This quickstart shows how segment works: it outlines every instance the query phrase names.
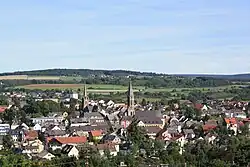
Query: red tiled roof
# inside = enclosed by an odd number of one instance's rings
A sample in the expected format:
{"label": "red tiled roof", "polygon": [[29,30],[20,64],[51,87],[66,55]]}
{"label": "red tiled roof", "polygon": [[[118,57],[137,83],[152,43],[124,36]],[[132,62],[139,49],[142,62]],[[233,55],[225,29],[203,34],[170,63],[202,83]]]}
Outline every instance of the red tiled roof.
{"label": "red tiled roof", "polygon": [[225,118],[225,122],[228,124],[237,124],[237,119],[235,118]]}
{"label": "red tiled roof", "polygon": [[61,143],[62,144],[79,144],[86,143],[87,141],[87,137],[83,136],[79,137],[61,137],[47,138],[47,141],[52,141],[50,140],[54,139]]}
{"label": "red tiled roof", "polygon": [[213,125],[205,124],[207,125],[203,125],[203,131],[207,131],[215,129],[217,126],[218,125]]}
{"label": "red tiled roof", "polygon": [[0,106],[0,113],[4,112],[8,107],[6,106]]}
{"label": "red tiled roof", "polygon": [[25,133],[25,138],[28,140],[33,140],[37,138],[38,138],[38,134],[37,131],[34,131],[32,130]]}
{"label": "red tiled roof", "polygon": [[91,135],[94,137],[102,136],[102,131],[100,130],[92,130],[94,131],[90,131]]}

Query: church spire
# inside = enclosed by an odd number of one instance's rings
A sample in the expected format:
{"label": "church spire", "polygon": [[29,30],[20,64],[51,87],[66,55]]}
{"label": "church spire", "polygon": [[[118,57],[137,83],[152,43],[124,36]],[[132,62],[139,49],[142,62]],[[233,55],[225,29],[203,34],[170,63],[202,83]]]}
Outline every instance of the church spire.
{"label": "church spire", "polygon": [[87,87],[85,83],[84,86],[84,87],[82,99],[82,110],[86,108],[88,106],[89,100],[87,92]]}
{"label": "church spire", "polygon": [[132,85],[132,81],[130,81],[129,84],[127,98],[127,115],[129,116],[133,116],[134,114],[134,95]]}

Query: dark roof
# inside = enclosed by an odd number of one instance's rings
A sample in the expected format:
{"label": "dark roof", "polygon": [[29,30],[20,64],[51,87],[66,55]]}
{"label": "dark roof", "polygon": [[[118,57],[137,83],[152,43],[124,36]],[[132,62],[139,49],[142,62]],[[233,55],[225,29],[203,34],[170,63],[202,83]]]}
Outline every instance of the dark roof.
{"label": "dark roof", "polygon": [[84,117],[87,119],[96,118],[103,118],[104,120],[104,117],[98,112],[92,112],[90,113],[84,113]]}
{"label": "dark roof", "polygon": [[49,130],[51,131],[47,131],[46,130],[45,135],[50,136],[61,136],[66,135],[66,131],[60,130]]}
{"label": "dark roof", "polygon": [[195,134],[193,130],[194,129],[183,129],[184,134],[186,135],[191,134]]}
{"label": "dark roof", "polygon": [[107,134],[109,135],[105,135],[102,140],[105,141],[113,141],[117,136],[113,134]]}
{"label": "dark roof", "polygon": [[163,123],[161,119],[162,118],[156,117],[142,117],[138,118],[138,120],[143,122],[145,124],[162,124]]}
{"label": "dark roof", "polygon": [[94,130],[101,130],[105,131],[109,129],[109,126],[105,125],[103,126],[81,126],[71,127],[69,128],[71,132],[76,131],[84,131],[88,132]]}
{"label": "dark roof", "polygon": [[157,126],[152,126],[154,127],[145,127],[147,133],[156,133],[156,134],[162,130],[161,128]]}
{"label": "dark roof", "polygon": [[129,116],[123,116],[121,119],[121,121],[126,121],[124,120],[131,121],[133,120],[133,117]]}
{"label": "dark roof", "polygon": [[136,110],[135,115],[137,118],[144,117],[157,117],[159,111],[155,111],[151,110],[153,111],[137,111]]}
{"label": "dark roof", "polygon": [[70,121],[72,123],[83,123],[88,122],[86,118],[71,118]]}

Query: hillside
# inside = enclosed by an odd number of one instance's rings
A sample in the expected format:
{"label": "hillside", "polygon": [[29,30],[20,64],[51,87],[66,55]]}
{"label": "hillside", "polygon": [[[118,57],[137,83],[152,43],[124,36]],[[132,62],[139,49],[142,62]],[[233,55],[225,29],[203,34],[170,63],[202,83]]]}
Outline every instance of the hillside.
{"label": "hillside", "polygon": [[1,73],[0,76],[9,76],[7,77],[12,78],[15,76],[48,76],[46,77],[51,76],[57,77],[61,76],[78,77],[76,76],[85,77],[96,76],[100,77],[105,76],[117,76],[121,77],[134,76],[140,77],[165,76],[187,77],[196,78],[198,77],[205,78],[221,79],[226,80],[235,80],[235,81],[239,80],[246,81],[250,80],[250,74],[245,74],[225,75],[220,75],[200,74],[179,74],[171,75],[149,72],[130,71],[126,70],[102,70],[82,69],[47,69],[45,70],[41,70],[25,71],[21,71],[6,73]]}
{"label": "hillside", "polygon": [[4,73],[0,74],[0,76],[19,75],[38,76],[80,76],[84,77],[95,76],[127,76],[131,75],[136,76],[160,76],[164,75],[165,76],[167,74],[159,74],[148,72],[129,71],[125,70],[101,70],[83,69],[45,69],[47,70],[42,70],[24,71],[12,72],[8,73]]}
{"label": "hillside", "polygon": [[187,77],[202,77],[211,78],[218,79],[233,80],[250,80],[250,74],[243,74],[227,75],[218,75],[202,74],[179,74],[174,76]]}

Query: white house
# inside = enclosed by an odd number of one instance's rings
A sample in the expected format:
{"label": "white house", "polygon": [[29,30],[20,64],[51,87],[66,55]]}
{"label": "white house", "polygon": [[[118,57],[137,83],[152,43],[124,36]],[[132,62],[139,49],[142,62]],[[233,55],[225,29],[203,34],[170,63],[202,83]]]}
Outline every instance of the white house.
{"label": "white house", "polygon": [[35,127],[34,125],[33,130],[37,131],[41,131],[42,129],[41,125],[37,123],[36,125],[35,123]]}

